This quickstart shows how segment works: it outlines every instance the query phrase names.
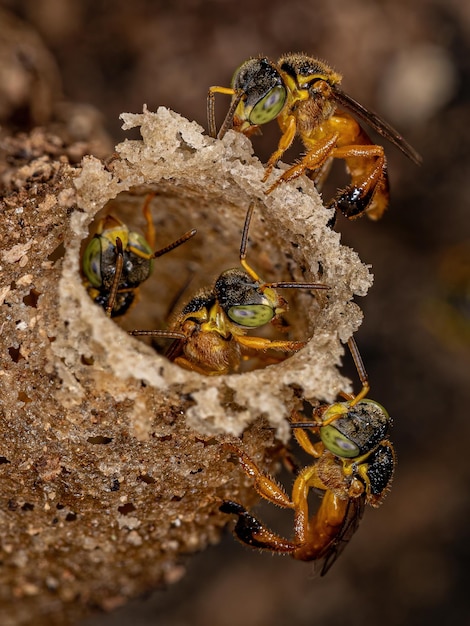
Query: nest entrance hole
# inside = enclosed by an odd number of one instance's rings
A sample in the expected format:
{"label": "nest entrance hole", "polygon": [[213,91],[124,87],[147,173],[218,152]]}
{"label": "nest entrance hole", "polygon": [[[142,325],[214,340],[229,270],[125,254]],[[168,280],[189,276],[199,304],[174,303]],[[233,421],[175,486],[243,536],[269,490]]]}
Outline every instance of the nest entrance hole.
{"label": "nest entrance hole", "polygon": [[[152,275],[139,287],[136,301],[126,315],[114,320],[125,330],[167,329],[173,318],[185,306],[198,290],[212,286],[221,272],[227,269],[240,267],[239,256],[242,231],[249,201],[241,200],[239,205],[233,205],[219,196],[203,195],[165,181],[158,185],[141,187],[120,194],[99,211],[90,227],[90,235],[82,244],[82,255],[86,244],[96,231],[99,221],[107,215],[113,215],[125,223],[130,230],[145,234],[147,224],[142,210],[150,194],[150,208],[156,235],[155,249],[165,247],[193,228],[198,229],[195,237],[155,260]],[[246,260],[265,281],[303,281],[302,262],[294,259],[294,255],[299,256],[299,251],[292,243],[281,239],[264,206],[257,206],[250,226]],[[281,332],[269,324],[249,334],[273,338],[307,340],[313,319],[306,317],[306,311],[312,307],[312,298],[322,303],[323,293],[295,289],[282,289],[282,296],[289,302],[289,311],[285,317],[286,332]],[[168,340],[143,339],[162,354],[168,345]],[[266,363],[251,360],[242,370],[264,367]]]}

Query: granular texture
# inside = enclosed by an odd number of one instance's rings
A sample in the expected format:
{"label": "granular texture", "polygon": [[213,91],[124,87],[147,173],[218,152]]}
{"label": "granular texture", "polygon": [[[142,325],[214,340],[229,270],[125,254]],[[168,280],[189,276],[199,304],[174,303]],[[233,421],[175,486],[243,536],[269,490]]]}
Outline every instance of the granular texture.
{"label": "granular texture", "polygon": [[[0,139],[0,183],[3,193],[0,215],[1,394],[0,503],[1,546],[0,601],[2,626],[21,624],[64,624],[97,607],[109,610],[158,585],[176,581],[183,574],[182,557],[215,542],[228,518],[217,510],[223,497],[250,503],[254,495],[249,481],[220,444],[243,435],[243,447],[263,468],[272,465],[280,440],[287,441],[289,431],[286,419],[300,398],[331,401],[350,385],[336,370],[346,341],[357,328],[363,315],[351,298],[366,294],[372,278],[354,251],[340,244],[340,235],[327,227],[329,212],[323,208],[311,182],[304,177],[265,196],[262,165],[253,155],[250,141],[230,131],[221,142],[205,136],[199,126],[162,107],[156,113],[124,114],[124,129],[139,127],[142,139],[123,141],[108,161],[87,155],[77,165],[77,148],[38,128],[28,135]],[[167,317],[189,282],[192,288],[211,283],[222,269],[238,265],[239,237],[249,202],[257,201],[247,255],[265,280],[323,282],[331,288],[326,292],[301,291],[285,294],[292,307],[289,322],[295,339],[310,339],[304,349],[280,363],[228,376],[206,377],[179,368],[143,342],[129,336],[124,328],[141,327],[165,328]],[[93,220],[103,208],[142,229],[141,207],[148,194],[152,192],[158,243],[164,245],[191,228],[199,229],[195,239],[155,263],[155,273],[143,289],[135,308],[118,326],[90,299],[82,283],[80,255]]]}

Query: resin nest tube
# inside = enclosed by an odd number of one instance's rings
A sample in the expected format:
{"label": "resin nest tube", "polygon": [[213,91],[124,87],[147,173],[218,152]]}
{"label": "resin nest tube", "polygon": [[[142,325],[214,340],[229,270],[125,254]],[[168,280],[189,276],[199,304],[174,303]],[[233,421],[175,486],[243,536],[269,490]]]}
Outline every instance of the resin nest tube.
{"label": "resin nest tube", "polygon": [[[25,623],[32,613],[39,623],[51,623],[51,612],[61,618],[77,617],[93,606],[110,609],[163,582],[175,582],[182,574],[179,557],[216,541],[228,518],[217,509],[224,498],[252,502],[252,490],[222,444],[244,434],[243,448],[267,470],[275,457],[275,438],[289,439],[288,417],[301,398],[332,402],[340,390],[348,391],[351,385],[338,371],[344,344],[361,323],[362,314],[352,297],[365,295],[373,279],[354,251],[340,244],[340,234],[328,228],[329,212],[323,207],[311,181],[303,177],[266,195],[262,164],[253,155],[249,139],[229,131],[221,141],[208,137],[200,126],[162,107],[156,113],[122,114],[126,131],[138,126],[142,139],[121,142],[108,162],[87,155],[78,167],[69,165],[67,151],[39,132],[2,145],[4,156],[18,153],[18,140],[29,144],[22,160],[0,170],[3,188],[0,302],[2,306],[1,428],[4,434],[0,458],[0,513],[2,530],[0,600],[13,624]],[[221,271],[239,266],[240,237],[248,206],[256,203],[249,235],[246,259],[266,281],[324,283],[328,291],[282,289],[282,295],[289,303],[289,339],[308,343],[285,360],[248,364],[237,373],[210,377],[179,367],[142,340],[128,335],[130,329],[167,328],[170,317],[201,287],[212,286]],[[159,249],[195,227],[197,236],[155,262],[152,275],[142,286],[135,304],[121,322],[109,319],[84,288],[79,260],[96,219],[109,212],[136,230],[144,230],[142,207],[149,195]]]}

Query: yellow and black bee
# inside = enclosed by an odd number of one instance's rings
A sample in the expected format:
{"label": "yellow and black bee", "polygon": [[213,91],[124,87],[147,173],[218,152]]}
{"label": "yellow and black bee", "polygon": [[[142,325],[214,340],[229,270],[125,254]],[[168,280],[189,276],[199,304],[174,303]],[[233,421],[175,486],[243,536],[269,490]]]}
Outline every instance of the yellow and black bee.
{"label": "yellow and black bee", "polygon": [[[367,376],[354,341],[350,340],[350,344],[363,384],[361,392],[355,396],[344,394],[345,401],[318,407],[314,412],[312,421],[307,422],[295,411],[290,422],[299,445],[314,458],[314,462],[301,470],[295,480],[291,496],[272,478],[261,471],[239,446],[229,444],[224,446],[238,458],[245,472],[254,479],[256,491],[265,499],[281,507],[294,511],[294,539],[285,539],[274,533],[245,509],[241,504],[231,501],[224,501],[219,510],[239,516],[233,531],[240,541],[254,547],[282,554],[288,554],[299,560],[321,562],[321,575],[325,575],[358,528],[366,504],[376,507],[380,505],[390,487],[396,462],[394,449],[388,438],[390,418],[383,406],[366,397],[369,390]],[[317,511],[310,517],[308,507],[308,495],[313,488],[323,493],[321,503]],[[314,443],[307,434],[310,430],[316,438]]]}
{"label": "yellow and black bee", "polygon": [[306,152],[299,162],[285,171],[268,189],[268,194],[281,183],[292,180],[307,172],[315,180],[323,180],[333,158],[343,159],[351,178],[350,185],[338,192],[329,204],[330,209],[338,209],[348,218],[353,219],[365,213],[372,219],[379,219],[389,204],[389,187],[385,154],[382,146],[374,144],[364,130],[348,110],[390,141],[417,165],[421,162],[421,157],[403,138],[398,132],[376,114],[368,110],[341,89],[340,85],[342,77],[323,62],[303,54],[287,54],[275,62],[265,57],[249,59],[235,71],[230,88],[214,86],[209,89],[208,102],[209,131],[212,136],[217,136],[215,117],[215,93],[232,95],[232,103],[218,136],[222,137],[229,128],[250,136],[262,125],[277,118],[282,134],[277,149],[271,156],[267,164],[264,180],[268,179],[274,167],[296,137],[300,137]]}
{"label": "yellow and black bee", "polygon": [[86,246],[82,258],[82,270],[84,277],[84,284],[91,298],[104,309],[108,317],[116,317],[124,315],[134,303],[139,286],[148,279],[153,270],[153,260],[174,249],[196,234],[196,230],[192,230],[167,246],[154,252],[155,233],[149,205],[154,195],[149,193],[144,204],[143,211],[147,224],[145,236],[140,233],[132,231],[120,220],[112,215],[108,215],[99,221],[96,233]]}

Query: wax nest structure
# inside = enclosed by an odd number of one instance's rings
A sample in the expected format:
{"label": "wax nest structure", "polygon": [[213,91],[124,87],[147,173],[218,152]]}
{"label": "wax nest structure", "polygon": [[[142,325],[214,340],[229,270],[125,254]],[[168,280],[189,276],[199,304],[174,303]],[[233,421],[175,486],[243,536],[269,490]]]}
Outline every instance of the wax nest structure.
{"label": "wax nest structure", "polygon": [[[262,164],[253,155],[249,139],[229,131],[222,141],[208,137],[200,126],[163,107],[156,111],[122,115],[125,130],[140,128],[141,139],[123,141],[107,161],[87,155],[78,163],[76,146],[67,146],[45,131],[1,139],[0,180],[4,194],[0,216],[1,391],[0,506],[1,533],[0,600],[3,624],[67,624],[96,607],[108,610],[162,583],[175,582],[183,574],[182,556],[216,542],[228,517],[217,510],[223,497],[250,504],[254,495],[249,481],[221,444],[243,435],[243,447],[263,467],[268,468],[276,457],[276,442],[289,439],[287,417],[300,400],[331,401],[351,384],[338,371],[345,342],[360,325],[362,314],[352,297],[366,294],[372,277],[354,251],[340,244],[340,234],[327,227],[329,216],[311,182],[303,177],[266,195]],[[173,302],[200,285],[210,285],[222,270],[237,266],[241,232],[247,208],[253,200],[257,205],[249,235],[248,258],[263,279],[320,282],[330,286],[329,291],[287,290],[283,294],[291,305],[290,327],[293,338],[308,341],[307,346],[282,362],[225,376],[204,376],[178,367],[141,340],[127,334],[129,328],[164,328]],[[199,229],[195,238],[155,262],[155,269],[130,314],[120,323],[110,320],[86,293],[80,269],[80,253],[98,215],[110,211],[137,229],[143,229],[142,206],[149,193],[154,194],[151,206],[161,247],[191,228]]]}

